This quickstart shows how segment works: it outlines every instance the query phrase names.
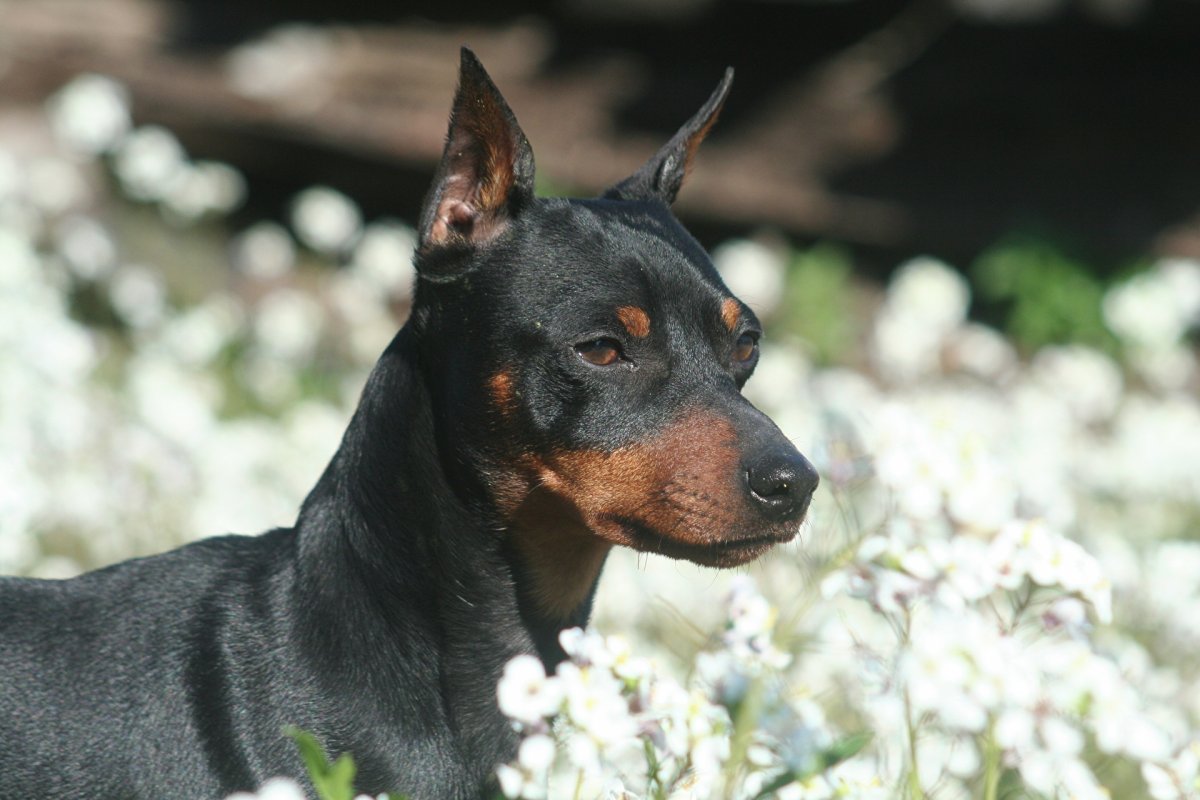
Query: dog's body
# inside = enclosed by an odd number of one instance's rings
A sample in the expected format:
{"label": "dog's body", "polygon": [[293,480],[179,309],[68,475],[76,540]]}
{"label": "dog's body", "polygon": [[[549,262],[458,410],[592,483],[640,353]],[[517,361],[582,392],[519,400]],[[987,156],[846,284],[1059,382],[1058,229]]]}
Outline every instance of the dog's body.
{"label": "dog's body", "polygon": [[496,706],[495,685],[507,659],[536,652],[550,668],[562,657],[557,633],[586,622],[603,560],[613,543],[723,567],[743,563],[794,535],[817,481],[811,467],[739,392],[757,357],[757,321],[723,286],[702,250],[668,211],[693,153],[725,99],[729,76],[699,114],[640,171],[596,200],[534,199],[532,154],[507,105],[466,50],[445,155],[422,218],[413,314],[379,361],[337,455],[303,506],[295,527],[254,537],[221,537],[63,581],[0,580],[0,798],[218,798],[283,774],[304,780],[298,754],[281,730],[288,724],[313,732],[332,753],[351,752],[359,766],[359,791],[397,791],[421,800],[475,798],[492,790],[495,764],[512,757],[516,737]]}

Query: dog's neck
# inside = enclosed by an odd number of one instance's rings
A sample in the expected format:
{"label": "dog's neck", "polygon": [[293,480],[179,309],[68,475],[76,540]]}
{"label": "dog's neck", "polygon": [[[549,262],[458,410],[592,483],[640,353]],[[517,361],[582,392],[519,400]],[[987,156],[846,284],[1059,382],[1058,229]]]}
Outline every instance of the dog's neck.
{"label": "dog's neck", "polygon": [[[445,648],[443,667],[453,667],[456,649],[471,661],[475,675],[481,658],[496,658],[496,674],[509,657],[524,652],[538,653],[550,671],[564,656],[557,639],[560,630],[587,624],[598,568],[588,591],[581,594],[575,607],[548,613],[520,553],[509,545],[499,531],[485,497],[453,490],[439,451],[430,391],[419,371],[414,334],[408,326],[399,333],[377,365],[336,456],[303,506],[298,524],[301,581],[320,586],[323,594],[367,592],[383,620],[406,614],[405,627],[430,625]],[[349,584],[343,587],[330,584],[330,565],[341,565]]]}

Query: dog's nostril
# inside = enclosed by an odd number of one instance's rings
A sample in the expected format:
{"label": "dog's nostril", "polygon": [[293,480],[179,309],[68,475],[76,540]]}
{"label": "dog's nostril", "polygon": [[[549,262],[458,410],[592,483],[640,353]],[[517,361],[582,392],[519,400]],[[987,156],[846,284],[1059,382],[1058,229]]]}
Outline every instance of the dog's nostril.
{"label": "dog's nostril", "polygon": [[774,453],[749,466],[746,471],[747,484],[751,494],[769,513],[803,513],[818,483],[818,477],[814,467],[802,456],[794,451],[790,453]]}

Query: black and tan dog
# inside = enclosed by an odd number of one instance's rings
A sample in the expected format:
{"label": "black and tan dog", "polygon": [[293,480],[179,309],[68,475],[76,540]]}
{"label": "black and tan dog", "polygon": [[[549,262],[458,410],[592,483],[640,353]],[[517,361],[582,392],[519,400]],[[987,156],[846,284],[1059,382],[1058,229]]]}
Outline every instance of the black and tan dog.
{"label": "black and tan dog", "polygon": [[586,623],[600,570],[613,544],[720,567],[742,564],[795,535],[818,479],[809,463],[739,391],[756,364],[760,329],[753,313],[726,290],[705,253],[668,211],[699,143],[716,118],[730,85],[730,73],[694,118],[640,170],[596,200],[535,199],[533,153],[509,109],[475,57],[465,49],[445,152],[420,222],[417,294],[411,317],[377,363],[339,450],[300,511],[295,527],[252,537],[215,538],[64,581],[0,580],[0,799],[215,798],[283,774],[305,779],[294,745],[280,732],[288,724],[313,732],[332,753],[349,751],[360,765],[358,789],[375,793],[394,789],[421,800],[474,798],[493,791],[494,766],[512,756],[516,737],[497,708],[495,686],[505,661],[520,653],[538,653],[550,668],[559,660],[558,631]]}

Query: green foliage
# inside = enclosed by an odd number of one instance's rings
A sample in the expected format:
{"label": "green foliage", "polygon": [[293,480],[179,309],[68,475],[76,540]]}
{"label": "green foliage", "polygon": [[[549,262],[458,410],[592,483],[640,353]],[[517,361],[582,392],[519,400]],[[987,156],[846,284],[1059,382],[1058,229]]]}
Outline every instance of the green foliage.
{"label": "green foliage", "polygon": [[814,360],[821,365],[847,363],[857,344],[858,325],[854,308],[851,279],[853,263],[848,250],[836,245],[821,243],[806,250],[796,252],[788,268],[781,322],[786,330],[806,341],[812,348]]}
{"label": "green foliage", "polygon": [[1101,305],[1105,286],[1086,265],[1070,257],[1057,247],[1047,242],[1027,237],[1018,237],[1004,241],[982,254],[973,265],[971,272],[979,300],[1001,310],[1005,329],[1022,348],[1031,351],[1048,344],[1074,343],[1085,344],[1111,352],[1116,352],[1117,342],[1102,322]]}
{"label": "green foliage", "polygon": [[860,732],[843,737],[835,742],[827,749],[819,754],[817,762],[813,768],[803,772],[788,770],[773,779],[755,796],[754,800],[771,797],[779,790],[795,782],[807,780],[858,754],[869,744],[873,737],[871,732]]}
{"label": "green foliage", "polygon": [[345,753],[341,755],[333,762],[329,762],[323,747],[313,735],[293,726],[288,726],[285,731],[295,742],[315,788],[321,800],[353,800],[355,795],[353,783],[356,772],[356,767],[350,755]]}

